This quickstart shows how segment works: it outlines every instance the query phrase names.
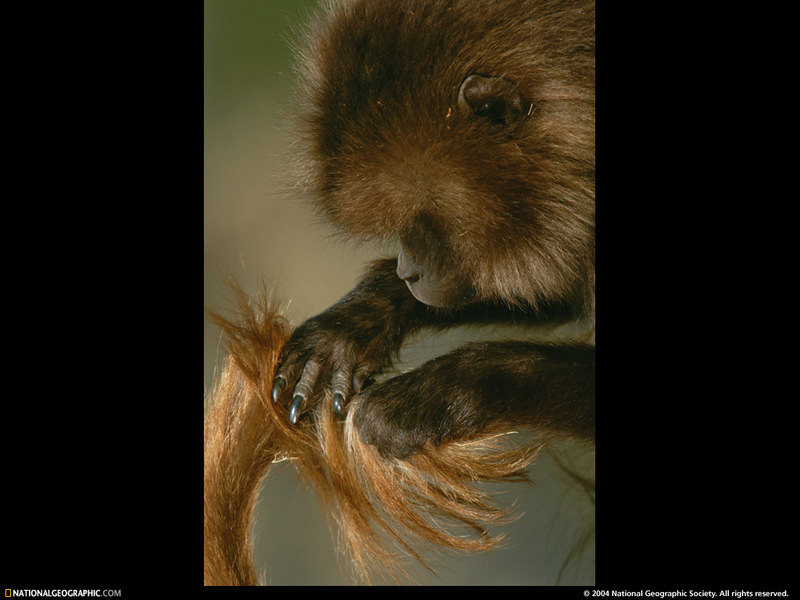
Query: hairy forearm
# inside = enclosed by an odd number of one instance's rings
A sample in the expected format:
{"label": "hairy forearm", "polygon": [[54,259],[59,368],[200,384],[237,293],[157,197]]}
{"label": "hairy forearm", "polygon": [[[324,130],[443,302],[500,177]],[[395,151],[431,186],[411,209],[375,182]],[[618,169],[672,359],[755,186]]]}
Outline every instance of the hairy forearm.
{"label": "hairy forearm", "polygon": [[554,346],[520,342],[482,342],[465,345],[449,353],[431,360],[416,369],[389,379],[364,390],[356,417],[356,424],[366,442],[375,445],[383,455],[403,457],[418,451],[429,444],[435,447],[454,440],[471,438],[492,431],[502,431],[522,426],[562,436],[594,440],[594,349],[586,346]]}

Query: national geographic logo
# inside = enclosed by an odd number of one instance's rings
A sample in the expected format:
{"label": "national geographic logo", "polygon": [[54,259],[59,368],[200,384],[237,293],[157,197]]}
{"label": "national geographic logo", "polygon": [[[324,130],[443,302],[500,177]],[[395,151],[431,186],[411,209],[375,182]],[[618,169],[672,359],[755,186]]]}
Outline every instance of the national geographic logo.
{"label": "national geographic logo", "polygon": [[121,590],[73,589],[12,589],[6,588],[4,596],[8,598],[113,598],[118,598],[122,596]]}

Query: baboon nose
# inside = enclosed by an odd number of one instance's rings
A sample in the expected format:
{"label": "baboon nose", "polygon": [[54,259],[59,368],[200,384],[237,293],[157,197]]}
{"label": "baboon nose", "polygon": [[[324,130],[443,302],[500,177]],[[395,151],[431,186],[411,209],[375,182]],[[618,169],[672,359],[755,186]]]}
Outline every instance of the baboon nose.
{"label": "baboon nose", "polygon": [[396,271],[399,278],[404,281],[411,283],[417,282],[420,278],[420,274],[417,266],[414,261],[409,259],[403,248],[401,247],[398,257],[397,267]]}

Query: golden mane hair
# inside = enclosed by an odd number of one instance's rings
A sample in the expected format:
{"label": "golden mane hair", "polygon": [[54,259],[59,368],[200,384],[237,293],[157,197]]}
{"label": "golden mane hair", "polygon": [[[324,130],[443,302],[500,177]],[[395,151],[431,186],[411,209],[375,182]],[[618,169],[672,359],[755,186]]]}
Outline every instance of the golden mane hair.
{"label": "golden mane hair", "polygon": [[370,584],[380,579],[402,582],[411,580],[408,557],[432,570],[425,554],[432,549],[478,552],[494,548],[505,537],[491,530],[514,519],[513,507],[501,507],[484,483],[525,480],[525,471],[543,447],[544,437],[533,439],[516,432],[490,432],[480,437],[428,449],[404,460],[383,458],[374,448],[363,443],[353,425],[353,414],[358,410],[357,399],[350,405],[345,422],[335,420],[328,392],[310,418],[292,426],[284,406],[271,402],[270,393],[281,350],[291,334],[291,327],[272,300],[253,301],[236,289],[237,316],[229,318],[210,312],[210,319],[224,330],[228,355],[220,376],[208,399],[204,426],[204,585],[258,585],[250,535],[254,506],[261,484],[275,462],[288,460],[316,493],[358,581]]}

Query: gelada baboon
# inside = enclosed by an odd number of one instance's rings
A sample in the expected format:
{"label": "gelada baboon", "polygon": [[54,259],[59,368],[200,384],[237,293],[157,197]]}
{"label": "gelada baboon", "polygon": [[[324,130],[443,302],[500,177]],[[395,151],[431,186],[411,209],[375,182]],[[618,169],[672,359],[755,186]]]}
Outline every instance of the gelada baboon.
{"label": "gelada baboon", "polygon": [[[328,4],[310,27],[300,61],[302,92],[297,102],[301,181],[322,212],[348,237],[398,241],[399,256],[374,262],[354,289],[330,308],[291,331],[272,308],[246,317],[242,324],[219,320],[229,334],[230,357],[205,421],[205,580],[208,585],[255,583],[247,533],[259,481],[276,460],[290,458],[327,504],[357,571],[367,581],[372,567],[394,569],[394,554],[383,549],[386,538],[419,559],[405,531],[429,544],[464,550],[486,550],[494,545],[485,528],[504,517],[472,483],[517,478],[538,452],[538,446],[503,447],[507,432],[529,427],[549,439],[562,436],[594,441],[594,347],[580,343],[546,344],[515,340],[467,344],[402,374],[379,380],[411,333],[483,321],[564,318],[583,319],[592,331],[594,322],[594,6],[589,0],[343,0]],[[471,528],[476,538],[441,531],[442,516]]]}
{"label": "gelada baboon", "polygon": [[320,210],[349,237],[399,240],[399,256],[375,262],[354,289],[333,306],[299,326],[286,347],[272,393],[274,401],[285,403],[292,423],[304,418],[323,387],[333,392],[333,410],[342,419],[354,397],[359,404],[354,421],[364,441],[377,447],[382,455],[401,458],[450,441],[524,425],[594,440],[594,347],[582,344],[549,345],[515,341],[468,344],[406,373],[372,384],[376,375],[390,365],[407,336],[421,329],[526,314],[546,318],[568,314],[594,324],[594,5],[588,0],[493,0],[486,2],[447,0],[353,1],[335,3],[313,30],[303,57],[302,128],[306,145],[302,169]]}

